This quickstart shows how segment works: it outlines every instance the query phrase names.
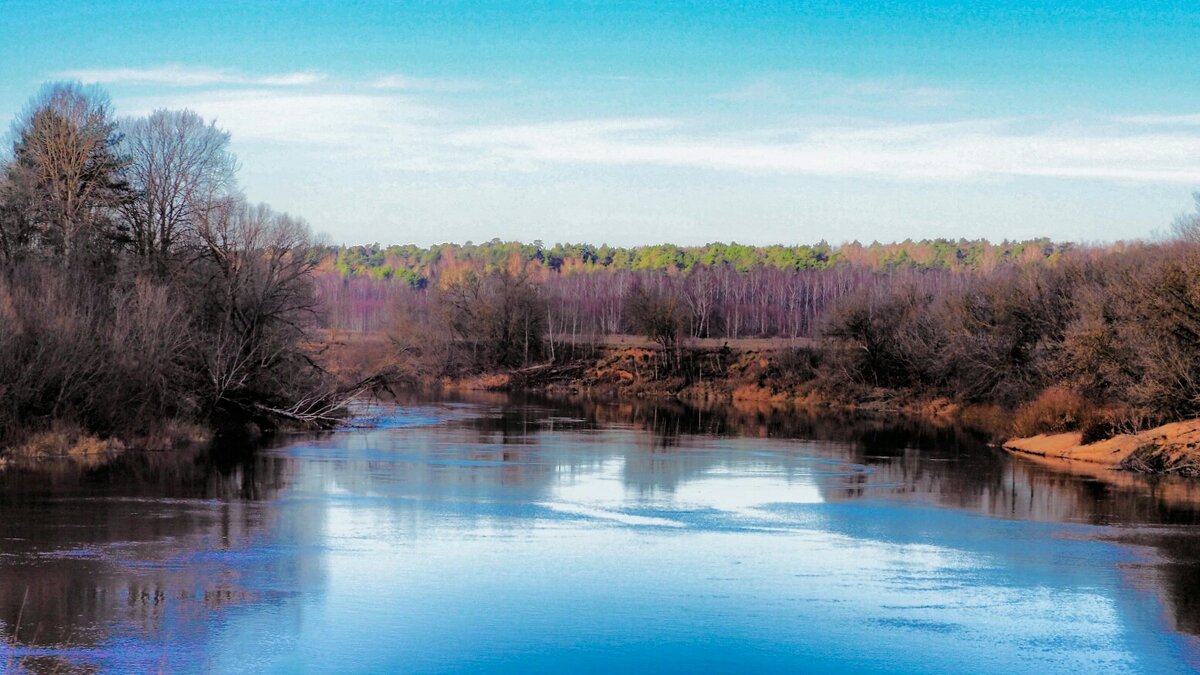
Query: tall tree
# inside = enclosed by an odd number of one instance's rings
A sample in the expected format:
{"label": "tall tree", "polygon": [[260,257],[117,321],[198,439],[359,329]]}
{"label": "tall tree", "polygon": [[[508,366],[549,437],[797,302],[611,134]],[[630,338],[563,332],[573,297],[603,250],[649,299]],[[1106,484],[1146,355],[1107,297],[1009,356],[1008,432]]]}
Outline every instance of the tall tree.
{"label": "tall tree", "polygon": [[198,225],[221,203],[235,198],[236,158],[228,149],[230,135],[190,110],[157,110],[147,117],[129,120],[121,124],[124,132],[121,148],[129,161],[127,174],[130,187],[137,198],[125,201],[121,210],[129,227],[132,246],[135,252],[160,272],[165,271],[171,257],[179,246],[188,241],[196,242]]}
{"label": "tall tree", "polygon": [[123,177],[125,162],[115,152],[119,139],[116,122],[112,121],[110,100],[102,91],[75,83],[54,83],[46,86],[32,99],[14,128],[13,160],[8,169],[8,197],[17,201],[28,222],[30,244],[61,256],[67,265],[91,247],[115,236],[112,212],[129,194]]}

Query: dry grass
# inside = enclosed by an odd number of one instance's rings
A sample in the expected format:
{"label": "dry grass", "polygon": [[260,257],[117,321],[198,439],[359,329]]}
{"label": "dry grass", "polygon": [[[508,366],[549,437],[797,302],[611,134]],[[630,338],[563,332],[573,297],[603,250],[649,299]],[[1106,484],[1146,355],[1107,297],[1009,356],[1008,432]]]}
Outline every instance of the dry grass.
{"label": "dry grass", "polygon": [[211,430],[201,425],[176,419],[168,419],[158,425],[147,434],[132,439],[128,445],[141,449],[152,450],[163,450],[201,444],[209,442],[213,436]]}
{"label": "dry grass", "polygon": [[443,378],[440,385],[445,389],[463,391],[501,391],[507,388],[511,380],[511,374],[500,372],[502,373],[488,373],[459,378]]}
{"label": "dry grass", "polygon": [[37,460],[64,459],[86,465],[102,463],[124,451],[127,446],[117,439],[103,439],[83,431],[80,427],[60,422],[47,431],[35,432],[26,436],[23,441],[13,446],[9,452],[9,458],[15,460]]}
{"label": "dry grass", "polygon": [[60,422],[48,430],[23,434],[20,440],[7,448],[0,457],[0,470],[9,464],[25,464],[52,461],[66,461],[86,467],[93,467],[103,465],[130,449],[145,450],[165,450],[203,444],[211,440],[211,431],[197,424],[175,420],[168,420],[159,424],[150,432],[129,439],[103,438],[86,432],[79,426]]}
{"label": "dry grass", "polygon": [[1061,433],[1077,430],[1095,414],[1093,408],[1078,392],[1062,387],[1055,386],[1046,389],[1034,400],[1017,408],[1013,416],[1012,433],[1019,437],[1028,437],[1050,433]]}

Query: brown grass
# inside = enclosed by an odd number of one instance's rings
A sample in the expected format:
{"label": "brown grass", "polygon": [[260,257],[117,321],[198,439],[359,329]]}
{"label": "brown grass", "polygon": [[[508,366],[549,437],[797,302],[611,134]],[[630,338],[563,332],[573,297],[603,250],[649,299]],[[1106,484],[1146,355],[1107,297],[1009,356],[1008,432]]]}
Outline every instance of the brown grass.
{"label": "brown grass", "polygon": [[190,422],[174,419],[168,419],[146,434],[133,439],[128,443],[132,447],[148,450],[163,450],[207,443],[211,440],[212,434],[211,430],[203,426]]}
{"label": "brown grass", "polygon": [[12,444],[0,454],[0,469],[7,464],[53,461],[68,461],[80,465],[92,467],[102,465],[130,449],[147,450],[165,450],[206,443],[211,439],[211,431],[197,424],[175,420],[165,420],[148,433],[127,439],[103,438],[86,432],[79,426],[61,422],[56,424],[48,430],[24,433],[19,442]]}
{"label": "brown grass", "polygon": [[1078,430],[1094,413],[1093,408],[1078,392],[1062,387],[1055,386],[1046,389],[1034,400],[1017,408],[1013,416],[1012,433],[1019,437],[1027,437],[1050,433],[1061,433]]}
{"label": "brown grass", "polygon": [[125,450],[125,444],[116,439],[103,439],[85,432],[80,427],[60,422],[49,430],[30,434],[21,442],[12,447],[8,454],[12,459],[33,460],[65,459],[83,464],[90,464],[105,461]]}

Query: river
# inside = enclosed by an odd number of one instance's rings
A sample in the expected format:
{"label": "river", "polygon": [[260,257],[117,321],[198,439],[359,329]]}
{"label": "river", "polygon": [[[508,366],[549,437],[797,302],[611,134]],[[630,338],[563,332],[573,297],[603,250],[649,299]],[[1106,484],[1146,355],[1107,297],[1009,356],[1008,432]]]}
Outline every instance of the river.
{"label": "river", "polygon": [[1200,487],[1192,483],[1114,475],[1076,476],[1005,454],[966,430],[905,420],[727,407],[701,410],[677,406],[479,397],[364,405],[355,426],[327,434],[282,437],[266,447],[219,446],[210,451],[130,454],[93,466],[7,467],[0,476],[0,671],[65,672],[750,672],[1193,672],[1200,664]]}

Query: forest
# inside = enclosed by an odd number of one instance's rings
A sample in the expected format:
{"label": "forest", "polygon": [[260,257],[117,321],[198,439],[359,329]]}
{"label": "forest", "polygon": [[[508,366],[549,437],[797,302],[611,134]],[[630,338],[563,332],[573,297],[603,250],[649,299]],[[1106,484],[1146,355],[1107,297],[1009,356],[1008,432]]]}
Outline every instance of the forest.
{"label": "forest", "polygon": [[0,161],[0,444],[21,444],[40,434],[68,444],[85,437],[145,439],[151,444],[216,428],[269,427],[284,421],[316,426],[336,423],[339,403],[336,385],[311,359],[301,344],[318,311],[311,272],[321,259],[305,221],[247,201],[236,182],[237,159],[229,150],[230,135],[188,110],[158,110],[141,118],[117,118],[105,92],[73,83],[45,84],[13,124],[11,149]]}
{"label": "forest", "polygon": [[[36,94],[12,126],[12,145],[0,159],[0,444],[19,444],[38,434],[156,440],[177,430],[338,424],[346,399],[369,384],[436,380],[592,359],[595,345],[610,336],[642,335],[668,356],[654,373],[687,381],[704,371],[689,361],[698,341],[771,340],[782,355],[771,375],[843,402],[886,395],[911,400],[941,399],[1014,411],[1012,434],[1079,428],[1092,438],[1200,415],[1200,213],[1180,216],[1169,239],[1099,245],[1030,241],[933,240],[867,244],[648,246],[491,242],[431,246],[337,246],[316,242],[304,220],[249,202],[239,187],[230,134],[188,110],[159,110],[140,118],[118,118],[103,90],[72,83],[52,83]],[[329,348],[345,341],[373,342],[384,356],[348,376],[326,370]]]}
{"label": "forest", "polygon": [[496,240],[482,244],[445,244],[422,249],[414,246],[367,246],[327,247],[317,271],[322,293],[327,300],[329,326],[345,330],[372,331],[385,327],[397,305],[458,286],[472,276],[502,271],[536,285],[547,307],[547,329],[557,335],[579,337],[636,332],[623,311],[629,295],[635,287],[678,298],[687,307],[688,321],[683,337],[812,337],[825,307],[875,279],[901,279],[924,274],[949,276],[985,272],[1007,265],[1058,261],[1074,247],[1043,240],[1016,242],[959,241],[939,240],[864,245],[758,246],[717,243],[694,247],[667,245],[624,248],[584,245],[503,242]]}
{"label": "forest", "polygon": [[690,342],[771,337],[788,355],[772,373],[779,381],[800,381],[842,404],[883,396],[905,401],[942,399],[1011,411],[1012,434],[1081,430],[1092,440],[1200,414],[1200,200],[1195,213],[1177,218],[1171,237],[1156,241],[1091,245],[1032,241],[999,243],[941,240],[892,243],[760,247],[725,244],[623,248],[495,242],[427,247],[327,247],[315,272],[323,326],[334,334],[383,334],[404,371],[456,376],[572,359],[608,335],[642,335],[677,356],[655,374],[690,380],[703,374],[686,362]]}

